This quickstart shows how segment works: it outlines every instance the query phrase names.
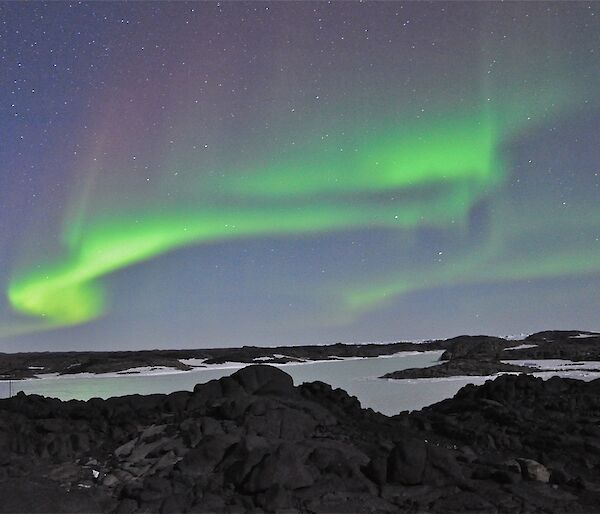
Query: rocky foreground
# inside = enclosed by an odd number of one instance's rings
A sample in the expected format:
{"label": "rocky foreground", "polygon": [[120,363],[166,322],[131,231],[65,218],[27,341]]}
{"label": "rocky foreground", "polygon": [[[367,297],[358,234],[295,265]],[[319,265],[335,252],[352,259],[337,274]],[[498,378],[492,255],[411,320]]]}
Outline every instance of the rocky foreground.
{"label": "rocky foreground", "polygon": [[501,377],[482,386],[466,386],[455,397],[417,412],[388,417],[362,408],[356,399],[319,381],[294,387],[290,376],[275,367],[250,365],[229,377],[196,386],[193,392],[62,402],[58,400],[21,394],[0,402],[0,512],[458,512],[600,512],[600,381],[584,382],[555,378],[545,381],[526,375]]}

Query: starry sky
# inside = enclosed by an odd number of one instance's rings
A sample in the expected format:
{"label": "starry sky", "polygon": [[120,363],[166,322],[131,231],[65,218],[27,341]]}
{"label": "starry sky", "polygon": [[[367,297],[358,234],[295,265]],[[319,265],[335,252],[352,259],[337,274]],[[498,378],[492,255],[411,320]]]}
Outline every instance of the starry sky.
{"label": "starry sky", "polygon": [[286,2],[212,3],[154,2],[24,3],[0,3],[0,287],[0,348],[4,350],[121,349],[327,343],[448,337],[463,333],[518,334],[547,328],[600,330],[600,9],[595,2],[424,3]]}

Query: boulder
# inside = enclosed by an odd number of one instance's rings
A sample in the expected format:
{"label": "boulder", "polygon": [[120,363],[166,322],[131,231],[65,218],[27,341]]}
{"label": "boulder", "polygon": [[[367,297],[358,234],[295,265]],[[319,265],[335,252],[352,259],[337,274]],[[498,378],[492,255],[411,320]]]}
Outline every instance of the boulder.
{"label": "boulder", "polygon": [[516,459],[519,464],[523,475],[526,479],[536,481],[547,483],[550,481],[551,472],[543,465],[535,460],[529,459]]}
{"label": "boulder", "polygon": [[234,373],[231,378],[241,385],[244,390],[249,394],[266,395],[288,395],[294,393],[294,387],[292,377],[276,367],[264,365],[250,365]]}

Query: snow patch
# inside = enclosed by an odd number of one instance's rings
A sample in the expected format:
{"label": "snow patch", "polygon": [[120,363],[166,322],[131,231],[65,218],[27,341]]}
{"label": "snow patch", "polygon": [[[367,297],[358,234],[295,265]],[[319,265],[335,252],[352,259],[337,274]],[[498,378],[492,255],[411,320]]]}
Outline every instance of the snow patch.
{"label": "snow patch", "polygon": [[505,336],[502,336],[503,339],[510,340],[524,340],[528,335],[529,334],[521,333],[519,334],[513,334]]}
{"label": "snow patch", "polygon": [[183,364],[188,365],[194,367],[201,367],[205,366],[204,362],[208,359],[192,358],[188,358],[190,359],[179,359],[179,361]]}
{"label": "snow patch", "polygon": [[139,367],[130,368],[113,373],[102,374],[105,375],[110,375],[114,374],[119,375],[142,375],[147,376],[158,375],[171,374],[185,371],[170,367],[162,366],[141,366]]}
{"label": "snow patch", "polygon": [[517,346],[506,348],[505,347],[504,351],[508,351],[515,350],[530,348],[536,347],[539,345],[533,344],[522,344]]}
{"label": "snow patch", "polygon": [[541,371],[567,371],[590,370],[600,370],[600,361],[575,361],[560,359],[541,359],[537,360],[504,360],[501,362],[508,364],[512,364],[530,367],[539,369]]}

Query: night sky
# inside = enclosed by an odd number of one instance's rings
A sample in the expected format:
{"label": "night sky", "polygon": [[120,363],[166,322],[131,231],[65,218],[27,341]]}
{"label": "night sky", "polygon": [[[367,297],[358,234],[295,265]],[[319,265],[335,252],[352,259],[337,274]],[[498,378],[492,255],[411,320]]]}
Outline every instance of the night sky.
{"label": "night sky", "polygon": [[5,350],[120,349],[295,344],[449,337],[462,333],[519,334],[548,328],[600,330],[600,4],[579,2],[441,3],[258,3],[37,3],[15,2],[0,5],[0,287],[0,349]]}

